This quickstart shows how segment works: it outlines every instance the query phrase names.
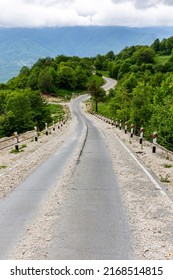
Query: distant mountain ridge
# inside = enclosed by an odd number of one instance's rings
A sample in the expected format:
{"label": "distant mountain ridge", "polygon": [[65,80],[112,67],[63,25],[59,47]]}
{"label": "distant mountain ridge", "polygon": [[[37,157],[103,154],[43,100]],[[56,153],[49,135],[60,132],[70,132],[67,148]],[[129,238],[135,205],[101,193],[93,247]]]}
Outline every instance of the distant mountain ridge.
{"label": "distant mountain ridge", "polygon": [[105,54],[111,50],[117,53],[127,46],[138,45],[151,45],[155,39],[159,38],[159,40],[173,36],[173,27],[157,27],[137,28],[106,26],[88,26],[86,27],[77,27],[35,28],[0,28],[0,82],[5,82],[15,75],[16,77],[23,65],[32,66],[40,57],[44,57],[48,56],[53,57],[63,54],[69,56],[90,57],[95,56],[98,54]]}

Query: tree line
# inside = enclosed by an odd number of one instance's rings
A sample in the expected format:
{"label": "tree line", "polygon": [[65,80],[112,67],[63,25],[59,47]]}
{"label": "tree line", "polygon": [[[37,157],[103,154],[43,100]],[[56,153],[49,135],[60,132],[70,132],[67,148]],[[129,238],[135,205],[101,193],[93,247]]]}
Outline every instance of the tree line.
{"label": "tree line", "polygon": [[12,135],[15,131],[21,133],[31,129],[36,125],[40,130],[44,129],[45,123],[51,124],[52,120],[52,116],[51,111],[47,103],[43,97],[43,94],[59,96],[69,98],[71,97],[74,91],[81,92],[87,89],[90,83],[96,80],[99,84],[103,82],[102,77],[97,76],[97,79],[93,79],[94,63],[94,58],[88,58],[70,57],[61,55],[54,58],[47,57],[38,59],[38,61],[30,68],[26,66],[22,67],[19,74],[11,79],[6,84],[0,84],[0,137]]}
{"label": "tree line", "polygon": [[[51,121],[51,115],[40,93],[45,93],[58,96],[67,94],[70,98],[74,91],[82,92],[89,89],[96,104],[96,109],[98,109],[98,103],[101,100],[106,109],[104,110],[108,116],[126,122],[134,124],[136,133],[139,133],[140,127],[144,127],[145,131],[145,137],[151,141],[153,131],[158,131],[158,140],[161,145],[173,150],[173,138],[172,136],[173,128],[173,37],[161,41],[157,38],[151,46],[132,46],[124,48],[120,53],[114,54],[113,50],[104,55],[99,55],[89,58],[70,57],[62,55],[52,58],[49,57],[41,58],[31,67],[23,66],[18,76],[11,79],[5,84],[0,84],[0,137],[5,136],[10,133],[14,132],[18,126],[21,132],[25,131],[38,123],[41,128],[45,123]],[[109,96],[105,96],[99,85],[103,82],[102,73],[119,80],[115,90],[110,90]],[[102,80],[97,83],[97,78]],[[20,119],[23,112],[23,120]],[[97,75],[92,74],[96,71]],[[93,77],[98,77],[94,80]],[[21,109],[26,107],[26,110]]]}
{"label": "tree line", "polygon": [[134,124],[136,133],[139,134],[140,128],[144,126],[145,132],[145,136],[148,140],[152,140],[152,135],[155,130],[158,134],[158,142],[169,149],[173,151],[173,37],[160,41],[156,39],[151,46],[137,46],[127,47],[118,54],[109,53],[113,60],[109,60],[105,57],[97,57],[97,70],[103,71],[108,70],[109,76],[119,80],[115,90],[111,90],[109,95],[104,102],[106,109],[106,114],[110,117],[121,120],[123,123]]}

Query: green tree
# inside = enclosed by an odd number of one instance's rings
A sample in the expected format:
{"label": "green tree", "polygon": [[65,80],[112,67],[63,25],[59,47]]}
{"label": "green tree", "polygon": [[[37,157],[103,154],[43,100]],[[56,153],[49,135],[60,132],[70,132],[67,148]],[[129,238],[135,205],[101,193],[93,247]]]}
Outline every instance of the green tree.
{"label": "green tree", "polygon": [[154,52],[153,48],[146,46],[142,46],[140,47],[139,47],[133,55],[133,57],[138,65],[141,65],[143,63],[154,63],[155,54],[155,50]]}
{"label": "green tree", "polygon": [[120,119],[125,122],[126,121],[130,119],[130,112],[132,95],[128,90],[123,84],[124,83],[119,83],[115,89],[114,97],[110,100],[110,108],[111,114],[115,116],[116,118]]}
{"label": "green tree", "polygon": [[10,112],[10,116],[9,121],[10,131],[8,132],[12,133],[15,131],[20,132],[24,132],[32,128],[33,128],[32,114],[30,101],[28,95],[23,91],[13,91],[7,95],[6,104],[6,108],[7,112]]}
{"label": "green tree", "polygon": [[81,66],[77,66],[75,70],[76,78],[76,87],[79,89],[85,89],[88,81],[88,77],[86,73],[86,69],[85,71]]}
{"label": "green tree", "polygon": [[160,144],[173,151],[173,139],[172,135],[173,129],[173,96],[166,96],[163,101],[162,104],[158,104],[153,106],[153,113],[151,117],[150,126],[150,132],[152,133],[155,131],[157,131],[158,137],[158,141]]}
{"label": "green tree", "polygon": [[75,89],[76,85],[76,77],[75,70],[72,68],[68,66],[66,66],[62,64],[60,64],[57,72],[58,85],[60,88],[71,89]]}
{"label": "green tree", "polygon": [[141,126],[142,128],[142,125],[146,129],[149,123],[152,113],[153,93],[153,89],[149,84],[145,84],[142,82],[137,85],[137,87],[133,90],[132,95],[131,105],[130,112],[130,116],[131,122],[135,124],[136,126],[137,132],[139,132]]}
{"label": "green tree", "polygon": [[44,127],[46,122],[47,123],[50,124],[52,121],[51,113],[50,111],[47,103],[40,93],[33,91],[28,90],[24,93],[28,95],[30,102],[31,109],[32,115],[32,119],[34,126],[36,125],[41,131]]}
{"label": "green tree", "polygon": [[96,81],[95,80],[93,81],[89,84],[88,89],[90,92],[93,99],[95,103],[95,109],[97,113],[98,111],[98,102],[103,100],[105,96],[105,91],[101,87],[97,85]]}
{"label": "green tree", "polygon": [[45,93],[50,93],[54,92],[54,80],[51,74],[48,69],[43,69],[45,70],[41,70],[38,77],[38,87],[40,90],[41,91]]}
{"label": "green tree", "polygon": [[160,49],[160,40],[158,39],[156,39],[151,46],[154,50],[157,54],[158,53]]}

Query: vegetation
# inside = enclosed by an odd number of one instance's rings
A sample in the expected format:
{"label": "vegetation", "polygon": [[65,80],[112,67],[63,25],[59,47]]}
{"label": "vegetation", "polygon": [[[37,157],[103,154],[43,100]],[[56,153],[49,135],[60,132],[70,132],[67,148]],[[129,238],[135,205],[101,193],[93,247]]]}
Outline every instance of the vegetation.
{"label": "vegetation", "polygon": [[47,106],[50,111],[52,118],[52,122],[53,120],[55,124],[56,123],[63,119],[63,117],[65,113],[63,109],[62,105],[56,104],[48,104],[48,106]]}
{"label": "vegetation", "polygon": [[[122,123],[128,122],[129,126],[133,123],[135,127],[135,133],[139,134],[140,128],[144,126],[146,139],[152,140],[153,132],[157,131],[159,143],[169,149],[173,151],[173,139],[172,135],[173,127],[173,37],[160,41],[159,39],[155,40],[151,46],[135,46],[127,47],[116,55],[111,51],[104,55],[98,55],[92,58],[67,57],[63,55],[53,58],[48,57],[39,59],[31,68],[23,67],[18,76],[10,80],[5,84],[0,84],[0,137],[6,135],[11,135],[14,131],[23,132],[34,127],[36,124],[41,130],[44,126],[45,122],[52,123],[52,113],[55,118],[57,108],[48,106],[42,97],[40,93],[70,98],[74,92],[81,92],[89,89],[94,103],[94,109],[107,116],[116,119],[122,120]],[[109,95],[106,96],[101,87],[103,83],[102,73],[106,73],[106,75],[118,80],[115,90],[111,90]]]}
{"label": "vegetation", "polygon": [[[154,130],[157,131],[159,143],[169,149],[173,151],[173,139],[172,135],[173,127],[173,51],[173,37],[168,39],[164,39],[160,42],[158,39],[150,46],[133,46],[125,49],[115,56],[115,58],[107,63],[107,68],[111,77],[117,79],[118,83],[114,91],[111,91],[104,103],[99,106],[100,113],[104,112],[105,116],[121,119],[124,124],[127,120],[129,127],[131,123],[135,124],[135,133],[139,135],[140,127],[145,127],[145,138],[151,141]],[[100,64],[98,70],[105,69],[105,63],[102,63],[102,68]]]}
{"label": "vegetation", "polygon": [[0,137],[5,136],[10,136],[16,131],[20,133],[30,130],[36,125],[40,130],[44,128],[45,122],[50,123],[52,122],[51,113],[45,101],[42,97],[38,92],[34,92],[29,89],[24,90],[8,90],[0,91]]}
{"label": "vegetation", "polygon": [[43,94],[61,97],[65,99],[70,99],[74,93],[77,94],[87,89],[95,81],[98,87],[104,82],[101,74],[93,75],[94,67],[94,58],[89,58],[69,57],[62,55],[59,56],[54,58],[47,57],[39,59],[31,68],[25,66],[21,68],[19,75],[11,79],[5,84],[0,84],[0,137],[13,135],[14,131],[21,133],[31,129],[36,126],[41,130],[45,127],[45,122],[49,124],[59,121],[63,116],[62,106],[59,105],[47,104],[43,98]]}

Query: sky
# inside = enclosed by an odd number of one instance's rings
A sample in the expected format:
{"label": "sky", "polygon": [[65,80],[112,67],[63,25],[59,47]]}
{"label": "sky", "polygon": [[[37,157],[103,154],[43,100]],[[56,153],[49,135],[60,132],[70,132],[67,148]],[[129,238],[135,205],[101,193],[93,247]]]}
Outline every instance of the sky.
{"label": "sky", "polygon": [[173,0],[0,0],[0,27],[53,27],[57,26],[59,27],[66,26],[126,26],[133,27],[156,26],[173,26]]}

